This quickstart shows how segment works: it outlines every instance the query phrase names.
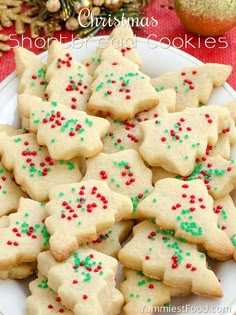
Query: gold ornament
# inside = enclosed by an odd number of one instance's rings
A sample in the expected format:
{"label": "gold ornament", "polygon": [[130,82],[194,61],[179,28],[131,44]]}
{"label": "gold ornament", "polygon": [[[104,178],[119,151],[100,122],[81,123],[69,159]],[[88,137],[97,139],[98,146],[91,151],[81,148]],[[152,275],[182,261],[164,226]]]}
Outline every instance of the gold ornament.
{"label": "gold ornament", "polygon": [[95,7],[99,7],[103,5],[104,4],[104,0],[93,0],[93,4]]}
{"label": "gold ornament", "polygon": [[72,31],[76,30],[79,26],[79,24],[78,19],[74,17],[70,17],[66,22],[66,24],[65,25],[67,30]]}
{"label": "gold ornament", "polygon": [[219,36],[223,34],[233,28],[236,24],[236,0],[175,0],[175,9],[178,16],[185,27],[190,31],[199,35],[208,36]]}
{"label": "gold ornament", "polygon": [[58,0],[48,0],[46,3],[46,7],[48,11],[53,13],[59,11],[61,7],[60,1]]}
{"label": "gold ornament", "polygon": [[84,8],[88,8],[92,6],[92,0],[80,0],[76,1],[74,5],[75,11],[77,13],[78,13]]}
{"label": "gold ornament", "polygon": [[122,6],[123,2],[123,0],[105,0],[104,5],[106,7],[112,10],[117,9]]}

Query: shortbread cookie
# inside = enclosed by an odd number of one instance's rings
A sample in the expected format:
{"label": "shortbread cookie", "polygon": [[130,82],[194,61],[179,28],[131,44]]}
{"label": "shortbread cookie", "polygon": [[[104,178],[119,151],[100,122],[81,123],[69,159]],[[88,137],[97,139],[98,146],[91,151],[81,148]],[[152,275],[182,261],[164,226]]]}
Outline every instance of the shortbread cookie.
{"label": "shortbread cookie", "polygon": [[94,157],[87,159],[86,163],[87,167],[86,173],[83,180],[94,179],[106,181],[111,190],[125,195],[131,198],[133,205],[133,213],[128,218],[136,218],[136,210],[138,203],[142,200],[153,190],[152,181],[152,173],[150,169],[146,167],[138,152],[134,150],[126,150],[111,154],[107,154],[101,153]]}
{"label": "shortbread cookie", "polygon": [[152,169],[152,181],[154,185],[158,180],[168,178],[176,178],[178,175],[174,173],[166,171],[166,170],[161,167],[154,167],[150,168]]}
{"label": "shortbread cookie", "polygon": [[135,38],[131,27],[128,22],[129,21],[122,20],[122,24],[115,26],[115,27],[110,34],[109,38],[103,42],[104,41],[100,40],[95,53],[92,54],[82,60],[82,64],[86,66],[88,72],[92,77],[96,69],[101,62],[101,54],[104,48],[111,46],[117,49],[121,52],[124,57],[130,60],[140,66],[141,64],[141,59],[137,52],[135,48]]}
{"label": "shortbread cookie", "polygon": [[42,62],[40,58],[32,52],[22,47],[17,47],[14,51],[15,55],[16,73],[19,78],[18,93],[24,93],[34,95],[39,97],[44,98],[44,95],[47,84],[45,77],[46,73],[46,64]]}
{"label": "shortbread cookie", "polygon": [[101,63],[101,59],[102,47],[99,47],[99,44],[95,52],[90,55],[85,57],[81,62],[86,68],[89,75],[92,76],[93,76],[96,69],[99,65]]}
{"label": "shortbread cookie", "polygon": [[156,78],[151,81],[156,90],[160,91],[164,89],[171,88],[175,89],[177,93],[176,111],[181,111],[188,107],[197,107],[201,104],[206,104],[208,101],[212,92],[213,88],[221,86],[227,79],[232,71],[232,67],[228,65],[220,64],[208,63],[200,66],[186,67],[182,71],[176,72],[167,72]]}
{"label": "shortbread cookie", "polygon": [[205,254],[198,252],[196,245],[187,243],[182,239],[178,239],[174,238],[174,233],[170,231],[159,230],[156,225],[148,221],[144,221],[133,228],[134,237],[122,248],[118,255],[120,261],[124,266],[141,271],[147,276],[156,279],[163,280],[163,283],[169,286],[182,288],[190,290],[195,294],[211,297],[222,297],[222,291],[221,286],[217,278],[213,272],[207,268],[206,258]]}
{"label": "shortbread cookie", "polygon": [[230,115],[227,109],[217,106],[213,106],[187,109],[185,111],[178,113],[171,113],[164,115],[140,124],[142,130],[144,134],[144,140],[139,149],[139,151],[145,161],[152,166],[160,166],[170,172],[173,172],[183,176],[189,175],[193,171],[195,159],[204,156],[208,145],[216,145],[218,138],[218,133],[227,128],[230,120]]}
{"label": "shortbread cookie", "polygon": [[110,34],[110,43],[112,46],[120,51],[124,57],[135,63],[140,66],[142,62],[140,57],[138,54],[136,48],[135,50],[136,44],[136,39],[133,32],[132,28],[129,24],[129,20],[127,20],[123,19],[122,22],[115,27]]}
{"label": "shortbread cookie", "polygon": [[22,263],[5,270],[0,270],[0,279],[22,279],[26,278],[31,275],[35,273],[37,269],[37,263],[35,262],[32,262],[28,263]]}
{"label": "shortbread cookie", "polygon": [[142,272],[127,268],[122,268],[125,276],[125,280],[121,283],[120,288],[125,300],[125,305],[123,309],[124,315],[146,315],[150,314],[152,315],[156,314],[155,310],[158,311],[158,307],[162,308],[164,304],[169,303],[172,296],[180,296],[188,294],[188,290],[173,288],[163,284],[160,280],[153,279],[145,276]]}
{"label": "shortbread cookie", "polygon": [[50,201],[46,205],[48,216],[45,222],[48,231],[51,235],[50,242],[50,249],[54,257],[59,261],[65,260],[74,251],[79,247],[79,244],[91,241],[96,239],[97,233],[111,227],[115,221],[118,221],[132,213],[132,202],[128,197],[111,191],[105,181],[89,180],[78,183],[63,185],[59,185],[51,189],[49,193]]}
{"label": "shortbread cookie", "polygon": [[236,208],[232,199],[230,195],[228,195],[223,198],[214,201],[214,211],[218,216],[218,228],[223,229],[230,239],[234,247],[233,257],[236,262]]}
{"label": "shortbread cookie", "polygon": [[1,162],[0,163],[0,217],[3,215],[13,212],[15,212],[18,206],[19,201],[20,197],[25,197],[27,196],[15,182],[15,180],[13,174],[6,170],[3,166]]}
{"label": "shortbread cookie", "polygon": [[54,102],[43,102],[39,97],[30,96],[26,94],[23,94],[18,97],[19,107],[21,114],[27,118],[30,118],[30,129],[37,134],[37,142],[41,145],[46,145],[50,154],[51,158],[57,160],[61,159],[68,160],[77,156],[90,157],[95,155],[101,151],[103,147],[101,139],[105,135],[108,130],[110,123],[105,119],[88,115],[82,111],[75,111],[61,104]]}
{"label": "shortbread cookie", "polygon": [[209,194],[215,199],[222,198],[230,193],[236,186],[236,169],[235,160],[227,160],[219,156],[212,156],[206,155],[201,158],[196,160],[193,172],[188,176],[181,176],[175,173],[169,172],[160,167],[152,167],[153,177],[153,185],[159,180],[165,178],[175,178],[180,179],[186,181],[192,181],[198,179],[202,180],[206,186]]}
{"label": "shortbread cookie", "polygon": [[134,224],[132,220],[123,220],[115,223],[112,227],[101,233],[98,233],[97,239],[93,241],[88,243],[87,246],[95,250],[103,253],[107,255],[112,256],[116,258],[118,253],[121,248],[121,245],[126,239],[132,230],[132,228]]}
{"label": "shortbread cookie", "polygon": [[213,211],[213,201],[212,197],[208,195],[207,189],[203,181],[197,179],[194,181],[187,182],[172,178],[168,178],[157,181],[154,190],[145,200],[141,201],[137,208],[137,213],[146,218],[155,218],[156,224],[164,229],[175,230],[175,236],[183,238],[191,243],[202,244],[203,246],[211,257],[221,260],[225,260],[231,258],[233,253],[233,247],[227,235],[224,231],[219,230],[217,226],[218,218]]}
{"label": "shortbread cookie", "polygon": [[[231,114],[231,118],[227,127],[223,129],[219,135],[218,140],[215,146],[213,146],[211,150],[209,150],[209,154],[205,153],[208,155],[213,156],[219,155],[224,158],[226,159],[230,159],[231,150],[231,146],[235,144],[236,144],[236,129],[234,120],[232,117],[232,113],[230,112]],[[226,103],[226,105],[223,106],[226,108],[230,111]]]}
{"label": "shortbread cookie", "polygon": [[120,121],[114,119],[108,118],[111,124],[108,132],[103,140],[104,145],[103,150],[104,153],[111,153],[120,151],[126,149],[138,149],[143,139],[143,135],[141,131],[140,124],[143,121],[148,121],[146,120],[157,118],[160,114],[164,114],[170,112],[174,112],[175,106],[176,94],[174,90],[165,90],[158,93],[159,99],[159,103],[152,109],[148,111],[144,111],[136,114],[134,118],[130,120]]}
{"label": "shortbread cookie", "polygon": [[27,128],[23,128],[17,129],[8,124],[0,124],[0,132],[2,132],[3,131],[7,133],[7,135],[11,136],[18,135],[26,133],[29,133],[29,130]]}
{"label": "shortbread cookie", "polygon": [[97,68],[95,72],[95,79],[91,85],[92,93],[87,106],[88,110],[96,114],[110,115],[115,119],[124,120],[133,118],[137,112],[155,107],[159,100],[157,93],[150,83],[150,78],[145,75],[138,70],[138,65],[124,58],[121,53],[112,47],[108,47],[102,52],[101,59],[101,63]]}
{"label": "shortbread cookie", "polygon": [[170,288],[158,280],[152,279],[143,275],[140,271],[125,268],[123,269],[125,276],[125,281],[121,283],[120,288],[125,300],[125,305],[123,309],[124,315],[141,315],[154,314],[154,312],[148,312],[145,310],[164,305],[170,302],[171,298],[170,293]]}
{"label": "shortbread cookie", "polygon": [[229,110],[234,121],[236,124],[236,100],[230,102],[226,104],[225,103],[225,107]]}
{"label": "shortbread cookie", "polygon": [[86,110],[86,105],[89,98],[90,92],[89,92],[92,79],[90,75],[88,75],[86,68],[80,63],[75,60],[70,51],[70,50],[64,47],[57,41],[53,41],[49,48],[48,53],[48,58],[46,78],[48,80],[48,84],[46,92],[47,99],[50,101],[60,102],[61,103],[68,106],[73,109]]}
{"label": "shortbread cookie", "polygon": [[200,159],[197,159],[195,164],[193,172],[188,176],[184,177],[177,176],[175,177],[187,181],[191,181],[197,179],[201,179],[207,187],[208,192],[214,199],[218,199],[223,197],[229,194],[236,186],[236,167],[235,160],[226,160],[219,156],[212,157],[210,156],[204,156]]}
{"label": "shortbread cookie", "polygon": [[41,203],[28,199],[21,198],[17,212],[9,215],[8,217],[9,223],[7,227],[0,229],[0,240],[1,238],[0,249],[1,253],[0,260],[0,270],[4,270],[25,262],[35,262],[39,253],[48,248],[49,235],[45,227],[44,221],[46,217],[46,211],[43,203]]}
{"label": "shortbread cookie", "polygon": [[27,193],[32,199],[39,201],[43,201],[48,199],[48,190],[57,184],[75,182],[80,180],[81,174],[78,165],[78,160],[76,159],[66,161],[58,161],[52,160],[46,148],[39,146],[36,140],[36,136],[33,134],[25,134],[18,136],[8,136],[5,132],[0,132],[0,155],[2,155],[2,164],[9,170],[13,170],[16,181]]}
{"label": "shortbread cookie", "polygon": [[78,250],[64,262],[57,262],[53,257],[49,251],[42,253],[38,256],[38,268],[41,273],[48,278],[48,285],[60,296],[62,304],[73,311],[75,315],[86,315],[90,314],[103,315],[116,315],[120,313],[123,303],[123,297],[119,291],[115,287],[114,277],[117,270],[118,264],[117,260],[112,257],[106,255],[85,247],[82,247]]}
{"label": "shortbread cookie", "polygon": [[27,309],[27,315],[48,315],[55,314],[74,315],[74,313],[66,308],[61,304],[61,299],[48,285],[48,280],[43,276],[40,273],[37,278],[29,283],[29,288],[31,292],[31,295],[27,297],[26,301]]}
{"label": "shortbread cookie", "polygon": [[9,216],[8,215],[4,215],[0,217],[0,228],[4,228],[9,226]]}

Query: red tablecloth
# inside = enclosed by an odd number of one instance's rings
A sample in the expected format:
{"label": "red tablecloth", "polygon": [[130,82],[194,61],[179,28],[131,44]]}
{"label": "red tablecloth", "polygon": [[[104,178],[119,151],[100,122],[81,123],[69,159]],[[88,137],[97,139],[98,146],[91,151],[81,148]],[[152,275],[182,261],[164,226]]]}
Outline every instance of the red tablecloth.
{"label": "red tablecloth", "polygon": [[[195,35],[187,31],[176,16],[175,12],[167,9],[161,9],[154,0],[152,6],[146,9],[147,16],[150,21],[152,16],[159,21],[158,26],[154,27],[145,27],[134,30],[136,35],[142,37],[147,38],[150,34],[152,39],[160,40],[165,43],[169,43],[194,56],[204,62],[213,62],[229,64],[233,65],[233,72],[227,82],[236,90],[236,28],[225,34],[221,37],[215,37],[215,44],[212,44],[212,39],[208,39],[205,37]],[[0,82],[6,77],[15,69],[13,52],[12,50],[3,55],[0,59]],[[36,53],[40,53],[42,51],[34,47],[29,48],[29,41],[24,43],[24,47],[30,49]],[[60,33],[71,41],[71,33],[64,31]],[[15,34],[13,26],[12,28],[2,31],[6,34]],[[12,47],[16,45],[16,41],[11,40],[9,43]],[[109,29],[106,33],[105,31],[99,33],[98,35],[102,35],[109,33]],[[29,36],[29,30],[26,30],[24,37]],[[22,36],[14,37],[20,41],[21,37]],[[60,32],[56,35],[59,36]],[[216,46],[213,48],[209,47]]]}

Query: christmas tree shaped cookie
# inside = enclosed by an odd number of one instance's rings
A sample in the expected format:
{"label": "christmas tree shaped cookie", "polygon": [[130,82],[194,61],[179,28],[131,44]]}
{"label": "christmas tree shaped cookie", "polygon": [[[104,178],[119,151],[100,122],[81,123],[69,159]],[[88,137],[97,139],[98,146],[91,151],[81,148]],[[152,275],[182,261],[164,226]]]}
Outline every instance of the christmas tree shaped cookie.
{"label": "christmas tree shaped cookie", "polygon": [[217,106],[211,106],[207,107],[195,108],[187,109],[183,112],[171,113],[164,115],[140,124],[144,135],[144,140],[139,149],[139,151],[145,161],[152,166],[160,166],[170,172],[174,172],[183,176],[189,175],[193,171],[195,159],[205,155],[207,145],[216,145],[218,138],[218,133],[227,128],[230,120],[230,115],[227,109]]}
{"label": "christmas tree shaped cookie", "polygon": [[86,57],[82,60],[82,64],[86,67],[89,74],[93,76],[96,69],[101,62],[101,54],[104,48],[111,46],[115,48],[121,52],[124,57],[130,60],[140,66],[141,64],[141,60],[135,48],[135,38],[132,29],[127,20],[122,20],[122,24],[115,26],[115,27],[110,34],[108,41],[103,43],[101,42],[98,46],[95,53],[91,54],[90,56]]}
{"label": "christmas tree shaped cookie", "polygon": [[81,247],[75,252],[64,262],[57,262],[53,257],[49,251],[40,254],[38,258],[38,268],[41,273],[48,278],[48,284],[50,288],[60,296],[62,305],[73,311],[75,315],[101,314],[108,315],[115,315],[119,314],[123,305],[123,296],[115,287],[115,282],[114,280],[118,265],[117,260],[112,257],[106,255],[85,247]]}
{"label": "christmas tree shaped cookie", "polygon": [[50,201],[47,203],[46,208],[49,216],[45,222],[48,231],[51,235],[50,242],[50,249],[55,258],[59,261],[65,260],[69,255],[79,247],[79,244],[88,242],[96,239],[97,233],[111,227],[114,223],[129,215],[132,211],[132,204],[130,199],[123,195],[111,191],[105,182],[94,180],[89,180],[78,183],[63,185],[59,185],[52,189],[49,194]]}
{"label": "christmas tree shaped cookie", "polygon": [[3,215],[13,212],[17,209],[20,197],[25,197],[27,196],[15,182],[15,180],[13,174],[6,170],[3,166],[1,162],[0,163],[0,217]]}
{"label": "christmas tree shaped cookie", "polygon": [[120,24],[119,24],[114,28],[110,34],[110,42],[112,46],[120,51],[124,57],[135,63],[140,66],[141,64],[141,59],[137,52],[135,48],[136,46],[135,37],[132,28],[129,24],[129,20],[127,19],[128,20],[123,19]]}
{"label": "christmas tree shaped cookie", "polygon": [[228,195],[220,199],[214,201],[214,211],[218,216],[218,228],[223,229],[230,239],[234,247],[233,257],[236,262],[236,208],[233,201],[231,196],[229,195]]}
{"label": "christmas tree shaped cookie", "polygon": [[209,63],[204,65],[184,68],[184,69],[178,72],[171,72],[163,73],[160,77],[156,78],[151,81],[157,92],[164,89],[171,88],[176,90],[177,94],[176,107],[176,111],[181,111],[188,107],[197,107],[201,104],[206,104],[210,98],[213,88],[221,86],[227,79],[232,71],[232,67],[228,65],[220,64]]}
{"label": "christmas tree shaped cookie", "polygon": [[118,256],[121,263],[125,266],[140,271],[145,275],[152,278],[162,280],[164,284],[173,287],[182,288],[191,291],[195,294],[211,297],[222,297],[222,291],[221,286],[217,278],[213,272],[207,268],[206,258],[204,254],[198,251],[196,245],[188,243],[182,239],[176,239],[173,232],[161,230],[154,224],[148,221],[144,221],[133,228],[134,237],[121,249]]}
{"label": "christmas tree shaped cookie", "polygon": [[15,54],[16,73],[19,78],[18,93],[24,93],[37,96],[44,98],[44,95],[47,84],[45,77],[46,73],[46,64],[42,62],[40,58],[36,55],[30,51],[22,47],[19,47],[14,50]]}
{"label": "christmas tree shaped cookie", "polygon": [[138,65],[128,60],[118,51],[112,47],[108,47],[102,52],[101,59],[101,63],[96,69],[94,77],[95,77],[91,87],[92,93],[88,103],[88,109],[94,113],[109,115],[116,119],[123,120],[133,118],[137,112],[153,108],[158,102],[159,98],[157,93],[150,83],[150,78],[145,75],[138,70]]}
{"label": "christmas tree shaped cookie", "polygon": [[90,93],[89,91],[92,78],[89,76],[85,67],[74,59],[69,49],[64,47],[57,41],[53,41],[49,48],[48,54],[48,58],[46,78],[48,80],[48,84],[46,92],[46,96],[49,101],[59,102],[68,106],[73,109],[83,110],[84,111],[86,110],[86,106]]}
{"label": "christmas tree shaped cookie", "polygon": [[134,270],[127,268],[122,268],[125,276],[125,280],[121,283],[120,288],[125,300],[125,304],[123,311],[125,315],[133,315],[131,314],[140,315],[147,315],[149,314],[154,315],[158,311],[158,307],[162,307],[166,304],[170,302],[171,296],[180,296],[188,294],[188,290],[173,288],[163,284],[160,280],[153,279],[145,276],[142,272]]}
{"label": "christmas tree shaped cookie", "polygon": [[218,218],[213,211],[213,199],[208,194],[207,188],[202,181],[197,179],[194,181],[186,182],[172,178],[167,178],[158,181],[153,192],[144,200],[138,205],[137,210],[138,213],[145,218],[155,218],[157,225],[164,229],[170,229],[175,231],[175,236],[183,238],[192,243],[201,244],[207,251],[209,256],[223,260],[229,259],[232,255],[233,251],[233,247],[226,233],[217,227]]}
{"label": "christmas tree shaped cookie", "polygon": [[201,179],[205,184],[209,194],[215,199],[221,198],[229,194],[236,186],[236,169],[235,160],[227,160],[219,156],[212,157],[210,156],[204,156],[196,161],[193,172],[189,176],[183,177],[176,175],[176,179],[177,178],[187,181],[193,181],[191,180]]}
{"label": "christmas tree shaped cookie", "polygon": [[30,128],[32,131],[37,133],[37,140],[40,145],[46,145],[48,149],[49,153],[52,158],[57,160],[62,159],[67,160],[79,156],[87,157],[94,156],[102,150],[103,145],[101,139],[105,134],[110,126],[109,122],[105,119],[88,115],[82,111],[75,111],[61,104],[54,102],[43,102],[40,98],[23,94],[18,97],[19,108],[21,112],[25,117],[30,118]]}
{"label": "christmas tree shaped cookie", "polygon": [[159,103],[154,108],[150,110],[137,113],[134,118],[130,120],[120,121],[114,119],[108,118],[111,124],[106,136],[103,140],[104,145],[103,150],[104,153],[111,153],[120,151],[126,149],[134,149],[138,150],[143,138],[140,125],[141,122],[156,118],[161,114],[165,114],[169,112],[174,112],[175,106],[176,95],[175,91],[171,90],[165,90],[158,93],[159,99]]}
{"label": "christmas tree shaped cookie", "polygon": [[130,197],[133,204],[133,213],[126,218],[136,218],[136,210],[138,203],[142,200],[153,190],[152,181],[152,173],[150,169],[146,167],[138,152],[134,150],[126,150],[111,154],[107,154],[101,153],[93,157],[86,160],[87,170],[83,180],[94,179],[104,181],[107,183],[111,190]]}
{"label": "christmas tree shaped cookie", "polygon": [[153,315],[155,312],[148,312],[148,308],[149,309],[163,305],[170,302],[171,298],[170,293],[170,288],[158,280],[152,279],[143,275],[140,271],[124,268],[125,281],[121,283],[120,289],[124,297],[126,305],[123,310],[125,315],[133,315],[131,314],[140,315],[144,314],[146,315],[149,313]]}
{"label": "christmas tree shaped cookie", "polygon": [[26,191],[31,198],[38,201],[44,201],[48,199],[48,190],[57,184],[75,182],[80,180],[81,174],[78,165],[79,163],[77,159],[66,161],[61,160],[59,161],[52,160],[46,148],[39,146],[36,140],[36,135],[29,133],[16,136],[9,136],[4,132],[0,132],[0,155],[2,155],[2,162],[7,170],[13,170],[15,178],[17,184],[21,185],[22,189]]}
{"label": "christmas tree shaped cookie", "polygon": [[116,258],[117,254],[121,248],[121,245],[126,239],[130,233],[134,224],[132,220],[122,220],[122,221],[114,223],[114,225],[110,228],[106,230],[101,233],[98,233],[97,239],[93,241],[88,243],[87,246],[95,250],[103,253],[107,255],[112,256]]}
{"label": "christmas tree shaped cookie", "polygon": [[8,226],[0,229],[0,237],[1,241],[0,246],[1,253],[0,260],[0,270],[4,270],[25,262],[35,262],[39,253],[47,248],[48,246],[49,235],[47,231],[44,223],[46,216],[44,204],[28,199],[21,198],[19,205],[18,212],[9,215],[8,220]]}
{"label": "christmas tree shaped cookie", "polygon": [[51,315],[52,313],[56,315],[64,314],[65,315],[75,315],[71,310],[69,310],[61,304],[61,299],[48,285],[48,280],[43,276],[40,273],[37,278],[29,283],[29,288],[31,292],[31,295],[27,297],[26,301],[27,309],[27,315]]}
{"label": "christmas tree shaped cookie", "polygon": [[24,263],[21,263],[10,268],[5,270],[0,270],[0,279],[23,279],[28,277],[36,272],[37,268],[37,263],[35,262],[28,262]]}

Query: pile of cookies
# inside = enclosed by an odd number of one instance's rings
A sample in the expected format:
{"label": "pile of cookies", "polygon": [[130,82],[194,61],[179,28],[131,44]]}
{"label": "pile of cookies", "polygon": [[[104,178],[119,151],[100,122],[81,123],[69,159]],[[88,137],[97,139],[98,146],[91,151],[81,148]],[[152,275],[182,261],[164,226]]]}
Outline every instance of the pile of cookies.
{"label": "pile of cookies", "polygon": [[[27,299],[27,315],[44,314],[101,315],[136,314],[152,314],[149,307],[158,307],[170,302],[171,296],[184,296],[192,293],[219,299],[224,294],[216,274],[207,267],[207,256],[222,261],[236,258],[236,209],[230,193],[236,186],[236,162],[230,158],[231,146],[236,143],[236,101],[220,106],[201,106],[207,103],[214,88],[222,85],[231,73],[231,65],[209,64],[186,68],[179,72],[164,73],[157,78],[151,79],[140,71],[141,60],[132,44],[134,40],[131,28],[127,24],[117,26],[110,35],[110,43],[106,48],[99,46],[94,54],[85,58],[81,63],[75,60],[71,51],[55,40],[49,47],[47,65],[40,58],[23,48],[15,49],[16,72],[19,78],[18,95],[18,107],[21,119],[21,130],[5,125],[0,125],[0,278],[21,279],[35,273],[35,279],[29,285],[31,294]],[[120,262],[125,278],[118,286],[115,279]]]}

